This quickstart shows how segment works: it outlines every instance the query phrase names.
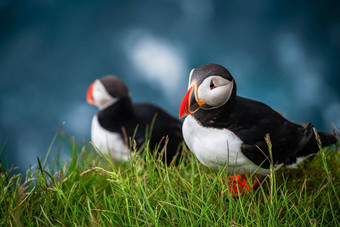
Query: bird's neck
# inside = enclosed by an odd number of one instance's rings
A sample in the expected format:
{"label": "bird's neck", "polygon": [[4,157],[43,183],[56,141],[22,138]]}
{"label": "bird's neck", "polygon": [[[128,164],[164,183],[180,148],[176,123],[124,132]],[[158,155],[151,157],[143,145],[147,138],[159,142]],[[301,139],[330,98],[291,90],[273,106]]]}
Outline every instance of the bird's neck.
{"label": "bird's neck", "polygon": [[206,110],[202,109],[200,109],[193,114],[193,116],[202,126],[206,127],[221,128],[225,128],[228,124],[228,123],[231,119],[233,110],[235,107],[235,97],[222,106],[218,108]]}
{"label": "bird's neck", "polygon": [[131,117],[135,115],[133,108],[133,106],[130,98],[128,97],[121,97],[114,103],[104,109],[99,111],[98,116],[98,118],[99,120],[104,119],[111,119],[112,121],[116,121],[121,119],[125,119]]}

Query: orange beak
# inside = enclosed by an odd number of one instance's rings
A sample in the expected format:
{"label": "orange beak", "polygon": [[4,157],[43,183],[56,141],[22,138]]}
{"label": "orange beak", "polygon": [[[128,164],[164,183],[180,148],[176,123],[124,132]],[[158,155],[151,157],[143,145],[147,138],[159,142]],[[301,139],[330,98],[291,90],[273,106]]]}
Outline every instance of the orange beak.
{"label": "orange beak", "polygon": [[181,119],[181,118],[192,114],[198,110],[201,106],[202,105],[206,103],[206,102],[198,98],[198,92],[197,85],[194,81],[193,85],[190,86],[187,92],[182,101],[179,111],[179,119]]}
{"label": "orange beak", "polygon": [[96,105],[95,101],[94,101],[92,93],[93,93],[93,89],[95,82],[93,82],[89,87],[87,92],[86,99],[89,104]]}

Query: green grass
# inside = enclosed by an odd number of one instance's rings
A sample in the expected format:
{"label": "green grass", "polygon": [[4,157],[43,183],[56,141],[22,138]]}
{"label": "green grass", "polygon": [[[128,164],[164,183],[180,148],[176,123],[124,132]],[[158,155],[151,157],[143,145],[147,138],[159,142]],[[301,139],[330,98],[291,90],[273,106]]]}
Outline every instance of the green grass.
{"label": "green grass", "polygon": [[[61,146],[53,145],[48,151],[54,150],[58,153],[51,163],[47,163],[47,159],[38,159],[35,167],[28,170],[25,175],[17,174],[2,161],[0,171],[0,226],[113,226],[340,226],[340,155],[337,147],[326,149],[312,159],[308,159],[295,170],[283,168],[276,172],[268,175],[257,190],[237,197],[231,197],[227,188],[227,173],[222,171],[215,172],[205,167],[185,148],[178,166],[165,167],[147,148],[144,156],[136,156],[129,163],[114,163],[106,157],[97,154],[91,145],[81,146],[71,140],[63,140]],[[58,155],[60,146],[68,147],[71,158],[67,163],[62,163]]]}

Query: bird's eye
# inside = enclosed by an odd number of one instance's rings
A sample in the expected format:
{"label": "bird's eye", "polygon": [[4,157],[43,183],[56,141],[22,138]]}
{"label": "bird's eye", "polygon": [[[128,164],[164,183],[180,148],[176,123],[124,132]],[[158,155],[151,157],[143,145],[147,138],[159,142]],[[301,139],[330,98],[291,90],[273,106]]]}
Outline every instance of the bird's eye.
{"label": "bird's eye", "polygon": [[215,88],[216,87],[214,83],[213,84],[213,80],[211,80],[210,83],[210,88],[211,90]]}

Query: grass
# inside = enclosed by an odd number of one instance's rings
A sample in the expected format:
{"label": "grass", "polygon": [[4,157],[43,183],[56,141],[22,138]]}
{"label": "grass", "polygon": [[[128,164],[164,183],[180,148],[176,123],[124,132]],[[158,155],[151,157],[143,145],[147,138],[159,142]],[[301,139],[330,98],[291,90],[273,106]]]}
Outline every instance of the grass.
{"label": "grass", "polygon": [[[153,156],[147,146],[143,155],[136,155],[129,163],[115,163],[105,156],[97,154],[91,145],[81,146],[72,139],[63,139],[60,146],[54,145],[48,150],[47,155],[55,148],[57,154],[53,161],[49,163],[44,159],[38,158],[36,166],[28,170],[25,175],[14,174],[12,168],[7,167],[5,161],[1,161],[0,184],[0,226],[7,226],[124,226],[340,226],[340,167],[338,146],[329,149],[325,149],[312,159],[307,160],[294,170],[283,168],[276,172],[268,175],[257,190],[232,198],[227,188],[227,173],[222,171],[216,172],[204,167],[185,147],[178,166],[164,166],[161,161]],[[71,157],[67,163],[62,162],[58,154],[61,146],[67,146]]]}

